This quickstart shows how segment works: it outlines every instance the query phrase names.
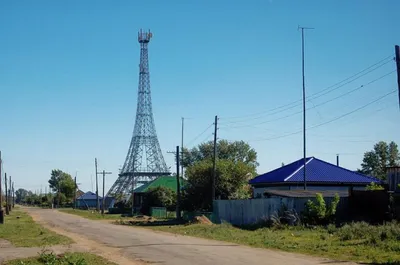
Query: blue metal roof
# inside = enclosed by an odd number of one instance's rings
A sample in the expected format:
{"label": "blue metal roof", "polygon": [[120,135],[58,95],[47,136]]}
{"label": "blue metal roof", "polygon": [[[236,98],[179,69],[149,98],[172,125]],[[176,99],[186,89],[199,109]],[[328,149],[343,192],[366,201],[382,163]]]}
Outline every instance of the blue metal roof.
{"label": "blue metal roof", "polygon": [[[382,182],[378,179],[355,172],[323,161],[314,157],[311,157],[306,159],[306,181],[308,182],[326,184],[370,184],[371,182],[380,183]],[[253,185],[267,183],[296,183],[303,182],[303,176],[304,172],[303,163],[303,158],[287,165],[264,174],[258,176],[248,182]]]}
{"label": "blue metal roof", "polygon": [[[89,191],[77,198],[77,200],[94,200],[98,199],[96,197],[96,193],[91,192]],[[99,194],[99,199],[101,200],[102,198]]]}

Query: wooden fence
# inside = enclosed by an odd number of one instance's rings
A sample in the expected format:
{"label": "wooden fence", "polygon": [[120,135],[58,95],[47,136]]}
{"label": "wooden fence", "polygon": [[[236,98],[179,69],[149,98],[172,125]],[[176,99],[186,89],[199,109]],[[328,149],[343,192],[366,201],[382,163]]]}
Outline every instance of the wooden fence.
{"label": "wooden fence", "polygon": [[[294,209],[299,215],[304,211],[306,202],[309,200],[315,200],[315,197],[309,198],[266,198],[243,200],[218,200],[214,201],[214,216],[221,222],[227,222],[236,225],[247,225],[262,222],[270,219],[273,214],[280,210],[284,204],[289,209]],[[342,217],[347,212],[348,198],[345,197],[340,199],[338,207],[338,216]],[[334,198],[325,198],[326,204],[330,204]]]}

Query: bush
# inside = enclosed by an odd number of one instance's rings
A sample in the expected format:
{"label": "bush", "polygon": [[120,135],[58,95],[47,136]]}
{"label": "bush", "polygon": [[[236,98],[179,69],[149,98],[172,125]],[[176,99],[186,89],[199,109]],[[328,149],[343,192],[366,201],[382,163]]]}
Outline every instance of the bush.
{"label": "bush", "polygon": [[164,207],[168,209],[166,210],[174,210],[176,206],[176,192],[169,188],[159,186],[161,187],[156,187],[151,189],[145,194],[143,203],[142,212],[142,213],[147,214],[151,213],[150,212],[150,208],[153,207]]}
{"label": "bush", "polygon": [[337,193],[329,206],[327,206],[322,194],[318,193],[316,195],[316,202],[312,201],[313,200],[308,200],[306,204],[305,210],[303,213],[304,222],[311,225],[325,225],[330,223],[334,221],[335,216],[338,204],[340,200],[340,198]]}
{"label": "bush", "polygon": [[383,225],[378,226],[370,225],[365,222],[360,222],[354,223],[344,225],[343,227],[339,228],[337,232],[337,236],[343,241],[354,240],[365,240],[369,243],[374,245],[381,241],[392,240],[396,240],[394,241],[400,240],[400,225],[395,222],[387,223]]}
{"label": "bush", "polygon": [[277,228],[281,228],[287,225],[291,225],[292,226],[300,224],[300,218],[297,213],[295,209],[288,210],[286,205],[282,205],[280,209],[273,214],[272,215],[269,221],[270,226]]}
{"label": "bush", "polygon": [[379,190],[384,190],[384,187],[380,185],[375,183],[376,182],[371,182],[370,184],[366,186],[366,190],[370,191]]}

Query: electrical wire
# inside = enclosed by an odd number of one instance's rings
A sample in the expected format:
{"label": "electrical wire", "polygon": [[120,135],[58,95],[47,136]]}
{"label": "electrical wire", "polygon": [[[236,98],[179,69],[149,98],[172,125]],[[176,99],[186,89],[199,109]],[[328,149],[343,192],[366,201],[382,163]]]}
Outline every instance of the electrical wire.
{"label": "electrical wire", "polygon": [[[367,83],[340,95],[331,99],[325,101],[319,104],[311,106],[305,110],[310,110],[321,106],[348,95],[363,88],[388,76],[397,71],[395,70],[394,70],[371,81]],[[249,125],[229,126],[227,127],[232,128],[240,128],[258,125],[272,122],[277,121],[291,117],[298,114],[300,114],[304,111],[301,110],[294,113],[289,114],[285,116],[265,121],[254,124]]]}
{"label": "electrical wire", "polygon": [[[351,111],[336,117],[328,121],[309,127],[306,130],[314,129],[320,127],[338,120],[352,114],[365,108],[375,103],[392,94],[397,92],[397,90],[394,90],[390,92],[366,104],[362,106]],[[298,134],[302,132],[302,130],[301,130],[285,134],[280,136],[269,138],[250,140],[251,142],[264,141],[273,140],[283,138],[293,135]]]}
{"label": "electrical wire", "polygon": [[[391,55],[353,75],[322,90],[311,95],[306,98],[308,99],[317,98],[327,94],[340,88],[366,75],[373,71],[374,71],[392,61],[394,55]],[[242,119],[247,117],[258,116],[262,114],[269,113],[269,112],[285,108],[285,109],[278,112],[278,113],[286,110],[291,109],[301,104],[302,99],[300,99],[287,104],[286,104],[264,111],[260,112],[241,116],[229,117],[223,117],[222,120],[227,120]],[[223,124],[230,123],[235,123],[240,121],[229,121]],[[357,76],[361,74],[364,73],[362,76]],[[269,115],[276,114],[277,113],[273,113]],[[373,70],[367,71],[372,68]],[[334,87],[337,88],[330,89]],[[376,67],[376,65],[380,65]],[[365,73],[363,72],[368,71]],[[341,83],[346,82],[343,84]],[[291,105],[296,104],[293,106]],[[335,87],[338,86],[340,87]]]}
{"label": "electrical wire", "polygon": [[207,130],[211,128],[214,124],[212,122],[207,128],[194,138],[186,144],[185,145],[185,146],[189,146],[195,141],[199,138],[205,133],[207,132]]}

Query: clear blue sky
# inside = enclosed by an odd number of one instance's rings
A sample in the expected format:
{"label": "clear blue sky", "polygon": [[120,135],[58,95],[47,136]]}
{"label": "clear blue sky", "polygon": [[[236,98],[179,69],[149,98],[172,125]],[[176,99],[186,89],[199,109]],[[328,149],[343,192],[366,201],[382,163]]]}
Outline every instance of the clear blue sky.
{"label": "clear blue sky", "polygon": [[[2,0],[0,4],[0,121],[0,148],[3,152],[4,170],[15,179],[16,186],[36,190],[46,186],[52,168],[59,168],[73,175],[78,171],[78,180],[83,190],[90,190],[94,156],[98,158],[100,170],[105,169],[114,173],[107,180],[107,190],[116,179],[118,170],[124,162],[134,126],[138,78],[139,46],[136,33],[140,28],[151,29],[154,36],[149,46],[151,79],[154,116],[161,146],[168,165],[174,168],[173,155],[165,153],[180,145],[181,117],[186,117],[185,142],[191,146],[212,138],[212,127],[195,140],[191,141],[212,123],[215,115],[220,117],[219,139],[246,140],[257,150],[260,166],[257,170],[261,173],[302,157],[302,133],[281,137],[302,129],[301,113],[288,116],[301,110],[301,105],[279,113],[266,111],[301,99],[301,34],[297,29],[298,25],[313,27],[316,29],[306,32],[306,71],[307,95],[311,95],[339,82],[389,56],[394,56],[394,44],[400,44],[398,21],[399,0],[285,1],[281,0],[245,1],[236,0],[212,1],[103,1],[99,0],[41,1],[22,1]],[[396,93],[343,118],[308,131],[308,154],[335,163],[335,153],[341,154],[341,164],[351,169],[359,167],[363,153],[371,148],[378,140],[393,140],[400,144],[400,115]],[[395,73],[329,103],[323,103],[393,71],[396,64],[392,61],[356,80],[325,95],[307,102],[307,107],[318,106],[307,111],[307,126],[318,125],[354,110],[397,88]],[[240,116],[245,118],[227,119]]]}

